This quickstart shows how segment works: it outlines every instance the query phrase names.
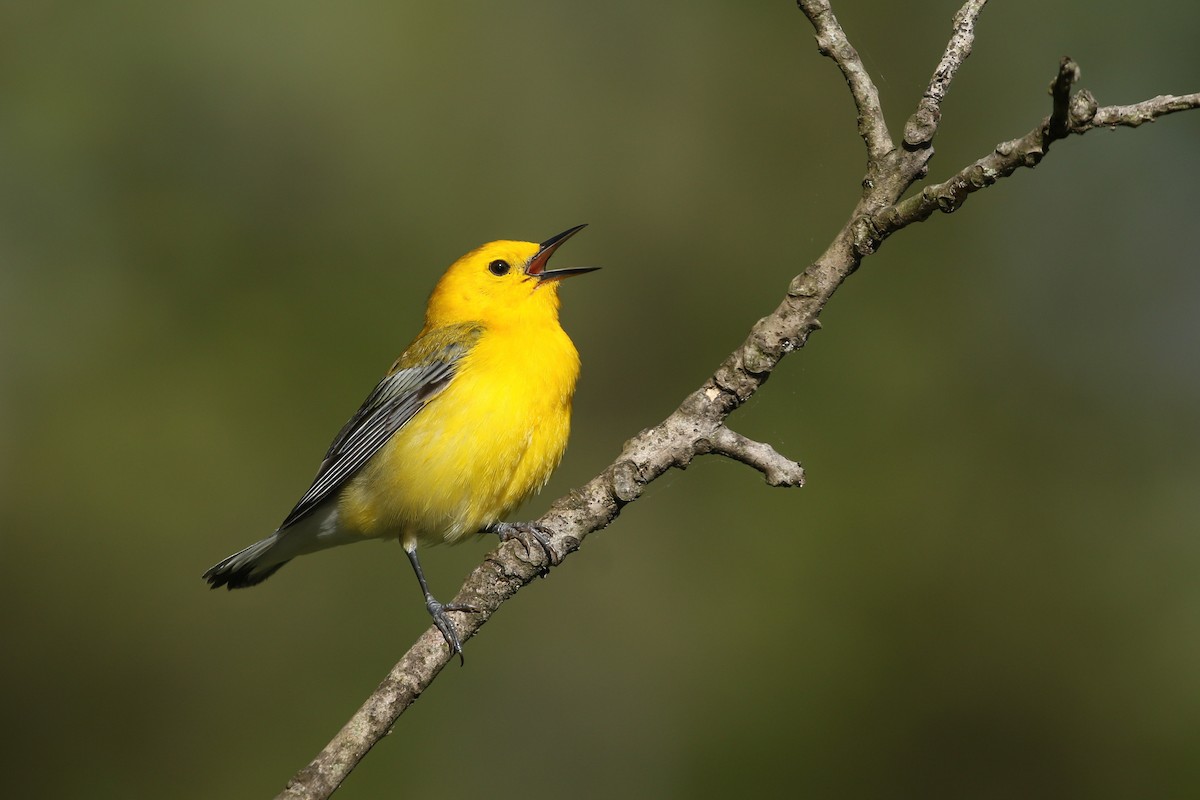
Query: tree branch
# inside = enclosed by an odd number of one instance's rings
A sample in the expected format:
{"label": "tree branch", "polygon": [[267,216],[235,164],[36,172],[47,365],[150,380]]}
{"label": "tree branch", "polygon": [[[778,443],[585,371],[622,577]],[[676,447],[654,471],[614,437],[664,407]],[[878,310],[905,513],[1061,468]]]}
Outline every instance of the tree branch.
{"label": "tree branch", "polygon": [[1059,72],[1049,86],[1048,91],[1052,98],[1052,112],[1045,125],[1046,148],[1054,140],[1063,138],[1069,133],[1071,89],[1074,84],[1081,76],[1080,68],[1068,57],[1063,57],[1060,62]]}
{"label": "tree branch", "polygon": [[1081,134],[1089,130],[1102,127],[1113,128],[1120,126],[1137,127],[1146,122],[1153,122],[1158,118],[1167,114],[1200,107],[1200,93],[1193,93],[1181,96],[1163,95],[1127,106],[1110,106],[1097,109],[1095,100],[1087,90],[1083,90],[1074,99],[1072,105],[1072,123],[1069,133]]}
{"label": "tree branch", "polygon": [[856,50],[851,44],[833,13],[828,0],[798,0],[798,5],[815,29],[819,53],[834,60],[846,80],[858,111],[858,126],[859,134],[867,148],[869,164],[880,161],[895,149],[885,121],[878,91]]}
{"label": "tree branch", "polygon": [[970,54],[973,46],[975,24],[987,0],[970,0],[955,15],[952,35],[945,51],[934,72],[927,89],[914,113],[906,124],[904,142],[910,148],[926,147],[931,143],[941,118],[941,105],[959,68]]}
{"label": "tree branch", "polygon": [[926,187],[919,193],[895,205],[883,209],[873,217],[873,228],[884,238],[912,223],[926,220],[936,211],[951,213],[962,207],[969,195],[1012,174],[1022,167],[1033,168],[1042,161],[1052,142],[1099,128],[1135,127],[1167,114],[1200,107],[1200,93],[1179,96],[1165,95],[1128,106],[1098,107],[1093,95],[1087,89],[1070,96],[1070,88],[1080,75],[1079,67],[1069,58],[1063,58],[1058,74],[1050,87],[1053,103],[1052,113],[1024,136],[997,144],[993,152],[975,161],[944,182]]}
{"label": "tree branch", "polygon": [[719,426],[710,438],[698,440],[697,451],[722,455],[741,462],[763,473],[768,484],[772,486],[804,486],[804,472],[800,464],[781,455],[768,444],[752,440],[737,433],[724,426]]}
{"label": "tree branch", "polygon": [[[863,194],[849,218],[822,255],[792,280],[780,306],[753,326],[744,342],[666,420],[628,440],[618,458],[596,478],[555,502],[539,522],[551,531],[550,544],[565,557],[576,550],[587,536],[609,525],[649,484],[672,467],[685,468],[696,455],[712,453],[734,458],[761,471],[772,485],[801,486],[803,469],[765,444],[750,440],[726,428],[725,419],[763,384],[784,355],[802,347],[819,326],[818,316],[839,286],[887,236],[913,222],[928,218],[935,210],[954,211],[972,193],[1024,166],[1035,166],[1053,141],[1100,127],[1135,126],[1163,115],[1200,106],[1200,95],[1163,96],[1129,106],[1099,107],[1088,91],[1069,95],[1079,69],[1066,58],[1051,88],[1053,112],[1026,136],[997,145],[995,151],[949,179],[897,204],[900,197],[925,170],[940,115],[940,105],[959,67],[970,53],[976,20],[986,0],[968,0],[955,17],[954,33],[906,130],[904,155],[898,157],[884,123],[878,91],[825,0],[797,0],[816,30],[819,50],[839,64],[859,111],[858,130],[868,150],[868,171]],[[279,798],[327,798],[450,661],[450,652],[433,626],[422,635],[326,748],[291,780]],[[508,542],[489,554],[468,578],[453,601],[473,605],[480,613],[455,615],[462,640],[470,639],[501,605],[550,567],[536,549],[526,554],[517,542]]]}

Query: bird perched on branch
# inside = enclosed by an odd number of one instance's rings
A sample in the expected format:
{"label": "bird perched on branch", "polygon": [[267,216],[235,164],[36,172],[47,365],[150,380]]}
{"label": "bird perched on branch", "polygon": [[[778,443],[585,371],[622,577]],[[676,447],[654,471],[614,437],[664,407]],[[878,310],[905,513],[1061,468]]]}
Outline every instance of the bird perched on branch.
{"label": "bird perched on branch", "polygon": [[417,553],[417,545],[458,541],[474,533],[490,533],[541,547],[552,565],[560,560],[542,530],[530,523],[505,523],[501,519],[544,485],[563,455],[568,436],[572,401],[579,370],[578,353],[559,323],[559,281],[597,268],[547,269],[554,250],[585,226],[579,225],[540,243],[500,241],[487,244],[452,263],[434,289],[427,304],[424,327],[332,442],[312,484],[273,534],[226,558],[203,575],[212,587],[244,588],[258,584],[296,556],[371,538],[399,539],[416,574],[430,615],[452,651],[462,657],[462,644],[446,612],[475,610],[469,606],[439,603],[430,592]]}

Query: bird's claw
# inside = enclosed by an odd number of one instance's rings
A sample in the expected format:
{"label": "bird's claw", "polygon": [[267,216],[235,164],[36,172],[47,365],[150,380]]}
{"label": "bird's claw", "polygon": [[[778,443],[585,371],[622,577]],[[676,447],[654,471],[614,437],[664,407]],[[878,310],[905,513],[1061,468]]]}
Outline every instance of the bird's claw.
{"label": "bird's claw", "polygon": [[434,624],[441,633],[449,648],[451,657],[456,654],[460,656],[460,665],[465,665],[465,659],[461,642],[453,624],[446,613],[452,611],[478,613],[479,609],[471,605],[463,603],[454,603],[442,604],[431,596],[426,599],[426,606]]}
{"label": "bird's claw", "polygon": [[534,542],[544,552],[548,566],[558,566],[562,561],[562,557],[552,546],[549,537],[549,531],[543,526],[534,522],[500,522],[492,525],[486,531],[498,534],[501,544],[511,540],[517,540],[524,549],[526,556],[530,555],[530,541]]}

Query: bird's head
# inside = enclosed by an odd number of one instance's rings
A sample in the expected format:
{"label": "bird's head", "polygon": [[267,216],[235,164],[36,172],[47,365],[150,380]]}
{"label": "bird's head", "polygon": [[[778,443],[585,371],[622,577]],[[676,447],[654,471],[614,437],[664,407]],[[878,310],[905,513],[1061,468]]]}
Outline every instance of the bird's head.
{"label": "bird's head", "polygon": [[541,243],[510,241],[491,242],[465,255],[451,265],[435,287],[428,304],[426,326],[430,327],[467,322],[481,322],[490,327],[549,319],[556,320],[558,308],[558,285],[561,279],[594,271],[597,267],[550,269],[547,262],[558,247],[585,226],[580,224]]}

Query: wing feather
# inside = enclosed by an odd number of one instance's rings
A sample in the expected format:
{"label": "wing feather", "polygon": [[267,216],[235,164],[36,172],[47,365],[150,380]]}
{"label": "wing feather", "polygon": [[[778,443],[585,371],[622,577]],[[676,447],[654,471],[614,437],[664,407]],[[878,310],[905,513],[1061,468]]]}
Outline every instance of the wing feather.
{"label": "wing feather", "polygon": [[397,365],[375,388],[333,440],[312,484],[280,525],[281,530],[293,524],[334,494],[350,478],[432,399],[453,380],[461,360],[474,340],[469,335],[465,341],[433,342],[436,346],[424,353],[418,352],[413,365],[403,366],[408,359],[402,356]]}

